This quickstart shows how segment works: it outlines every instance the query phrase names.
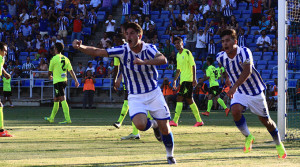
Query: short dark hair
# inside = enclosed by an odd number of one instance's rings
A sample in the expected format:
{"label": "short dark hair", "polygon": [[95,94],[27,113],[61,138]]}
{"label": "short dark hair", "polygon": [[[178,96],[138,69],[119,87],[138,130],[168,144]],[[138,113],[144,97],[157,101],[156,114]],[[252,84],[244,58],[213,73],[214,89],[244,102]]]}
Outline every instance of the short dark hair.
{"label": "short dark hair", "polygon": [[212,65],[214,63],[214,59],[211,57],[207,57],[207,61]]}
{"label": "short dark hair", "polygon": [[64,50],[64,45],[60,42],[56,42],[55,45],[56,50],[60,53]]}
{"label": "short dark hair", "polygon": [[139,24],[132,22],[130,22],[126,24],[125,27],[125,31],[126,31],[130,28],[134,29],[137,33],[143,35],[143,31]]}
{"label": "short dark hair", "polygon": [[5,46],[7,46],[7,44],[3,42],[0,42],[0,50],[2,50],[3,51]]}
{"label": "short dark hair", "polygon": [[235,30],[233,29],[227,29],[223,30],[221,34],[221,38],[222,38],[227,35],[231,36],[232,39],[237,40],[237,35]]}
{"label": "short dark hair", "polygon": [[178,42],[183,42],[182,38],[180,37],[176,37],[173,39],[173,43],[174,43],[178,40],[180,41]]}

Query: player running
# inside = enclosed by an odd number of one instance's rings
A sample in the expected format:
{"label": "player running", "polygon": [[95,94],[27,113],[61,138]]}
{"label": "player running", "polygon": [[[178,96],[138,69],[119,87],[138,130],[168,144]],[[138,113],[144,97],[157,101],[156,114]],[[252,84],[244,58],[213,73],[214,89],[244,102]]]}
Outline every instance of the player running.
{"label": "player running", "polygon": [[[156,49],[155,45],[144,43],[142,40],[143,30],[137,23],[128,23],[125,28],[126,36],[126,40],[128,43],[112,48],[106,50],[88,46],[82,45],[82,41],[74,40],[73,45],[74,48],[94,57],[116,57],[120,58],[120,62],[124,77],[126,81],[129,94],[128,98],[129,114],[137,129],[145,131],[152,127],[154,129],[155,135],[158,140],[163,142],[166,148],[167,156],[167,160],[169,164],[175,164],[176,160],[173,156],[174,144],[173,135],[170,128],[168,120],[170,119],[170,112],[162,93],[157,84],[158,80],[158,74],[155,65],[160,65],[168,63],[165,56]],[[149,111],[154,120],[147,119],[147,111]]]}
{"label": "player running", "polygon": [[63,110],[65,119],[66,120],[58,123],[60,124],[67,124],[72,123],[69,112],[69,107],[66,100],[65,95],[65,88],[67,85],[67,72],[68,70],[72,77],[75,81],[75,87],[77,88],[79,85],[77,78],[73,70],[69,59],[65,56],[60,53],[64,50],[64,46],[62,43],[58,42],[54,44],[54,50],[55,56],[53,57],[52,58],[50,62],[48,75],[50,80],[53,80],[53,83],[55,91],[54,103],[51,115],[52,116],[43,118],[53,124],[55,116],[58,111],[59,107],[59,102],[61,103]]}
{"label": "player running", "polygon": [[211,108],[212,108],[213,104],[213,98],[217,98],[217,102],[225,109],[225,111],[227,117],[230,110],[226,105],[219,95],[221,92],[220,90],[218,81],[217,81],[220,76],[220,74],[213,64],[214,61],[212,57],[208,57],[207,59],[207,63],[208,67],[206,71],[206,76],[204,76],[202,80],[203,82],[207,80],[209,80],[209,87],[210,85],[208,99],[207,111],[201,113],[202,115],[209,116]]}
{"label": "player running", "polygon": [[252,53],[249,48],[245,47],[239,47],[237,44],[237,36],[235,30],[231,29],[226,29],[221,34],[222,47],[225,50],[217,54],[216,59],[226,70],[227,74],[228,74],[226,82],[230,80],[232,86],[231,87],[227,94],[231,99],[231,110],[233,118],[237,127],[246,138],[244,149],[244,153],[250,152],[252,148],[252,144],[255,140],[254,136],[250,132],[247,125],[246,120],[243,114],[246,108],[249,108],[251,112],[257,115],[259,119],[262,123],[267,129],[271,135],[275,143],[279,158],[286,158],[287,154],[284,147],[283,143],[281,141],[279,133],[275,123],[270,117],[265,95],[263,92],[266,87],[259,73],[255,68],[253,64],[253,60]]}

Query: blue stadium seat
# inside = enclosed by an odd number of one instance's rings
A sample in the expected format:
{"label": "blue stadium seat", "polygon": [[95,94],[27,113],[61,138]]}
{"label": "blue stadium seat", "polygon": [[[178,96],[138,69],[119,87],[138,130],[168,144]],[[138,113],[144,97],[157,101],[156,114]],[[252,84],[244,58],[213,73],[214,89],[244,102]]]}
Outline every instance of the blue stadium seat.
{"label": "blue stadium seat", "polygon": [[297,80],[289,80],[288,83],[288,87],[291,88],[295,88],[297,83]]}
{"label": "blue stadium seat", "polygon": [[273,60],[267,62],[269,63],[267,64],[272,65],[277,65],[279,63],[277,61]]}
{"label": "blue stadium seat", "polygon": [[253,56],[262,56],[262,52],[253,52]]}
{"label": "blue stadium seat", "polygon": [[259,60],[257,63],[257,65],[267,65],[268,64],[267,61],[263,60]]}
{"label": "blue stadium seat", "polygon": [[272,72],[272,70],[268,69],[267,70],[263,70],[262,69],[261,74],[269,74],[269,76]]}
{"label": "blue stadium seat", "polygon": [[162,64],[164,65],[160,65],[160,69],[166,69],[168,66],[168,64]]}
{"label": "blue stadium seat", "polygon": [[278,66],[276,65],[278,64],[269,64],[268,67],[268,69],[272,69]]}
{"label": "blue stadium seat", "polygon": [[85,35],[91,35],[91,27],[84,27],[82,30],[82,31],[84,34]]}
{"label": "blue stadium seat", "polygon": [[95,87],[100,87],[104,84],[102,84],[102,79],[98,78],[97,79],[96,77],[95,82],[96,80]]}
{"label": "blue stadium seat", "polygon": [[166,31],[166,27],[159,27],[158,26],[157,31],[161,31],[165,32]]}
{"label": "blue stadium seat", "polygon": [[[71,85],[71,87],[74,88],[75,86],[75,82],[72,78]],[[82,79],[78,79],[79,85],[79,87],[82,87],[81,80]]]}
{"label": "blue stadium seat", "polygon": [[264,79],[270,79],[270,74],[263,74],[261,75],[262,79],[266,80]]}
{"label": "blue stadium seat", "polygon": [[298,73],[297,72],[294,76],[294,79],[300,79],[300,74]]}
{"label": "blue stadium seat", "polygon": [[[294,79],[294,74],[292,73],[288,73],[288,79]],[[295,79],[296,79],[296,78],[295,77]]]}
{"label": "blue stadium seat", "polygon": [[30,85],[30,80],[23,80],[22,83],[22,87],[29,87]]}
{"label": "blue stadium seat", "polygon": [[173,74],[173,71],[171,70],[166,70],[165,69],[164,74]]}
{"label": "blue stadium seat", "polygon": [[260,70],[265,70],[266,69],[266,65],[257,65],[257,69]]}
{"label": "blue stadium seat", "polygon": [[235,17],[238,18],[239,18],[241,14],[241,10],[233,10],[233,15],[237,16]]}
{"label": "blue stadium seat", "polygon": [[272,60],[272,56],[268,55],[264,55],[263,58],[263,60],[270,61],[268,60]]}
{"label": "blue stadium seat", "polygon": [[97,21],[100,22],[104,22],[105,20],[105,15],[100,14],[99,16],[97,13]]}
{"label": "blue stadium seat", "polygon": [[264,52],[264,54],[262,55],[267,56],[273,56],[273,52]]}
{"label": "blue stadium seat", "polygon": [[173,13],[176,14],[180,14],[180,10],[174,10]]}
{"label": "blue stadium seat", "polygon": [[169,79],[173,78],[172,74],[164,74],[164,78],[169,78]]}
{"label": "blue stadium seat", "polygon": [[161,39],[170,39],[170,35],[163,35],[162,34]]}
{"label": "blue stadium seat", "polygon": [[154,20],[159,19],[159,15],[151,15],[151,20]]}
{"label": "blue stadium seat", "polygon": [[20,56],[24,56],[27,57],[29,55],[28,52],[20,52]]}
{"label": "blue stadium seat", "polygon": [[159,15],[159,11],[150,11],[150,14],[153,15]]}
{"label": "blue stadium seat", "polygon": [[40,86],[44,85],[44,79],[36,79],[35,82],[34,86],[35,85],[36,86]]}
{"label": "blue stadium seat", "polygon": [[111,86],[110,83],[103,83],[103,87],[100,89],[105,90],[109,90]]}

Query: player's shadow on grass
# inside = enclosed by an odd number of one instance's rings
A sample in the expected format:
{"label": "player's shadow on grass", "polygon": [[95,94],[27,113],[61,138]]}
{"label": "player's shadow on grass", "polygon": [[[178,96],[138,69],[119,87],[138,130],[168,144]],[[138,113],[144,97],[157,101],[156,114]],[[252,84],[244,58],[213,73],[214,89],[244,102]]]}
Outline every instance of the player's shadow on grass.
{"label": "player's shadow on grass", "polygon": [[[108,167],[131,166],[146,166],[144,165],[151,166],[164,165],[168,165],[167,160],[163,160],[159,159],[161,160],[156,160],[142,161],[138,161],[122,162],[104,163],[95,163],[79,164],[75,164],[63,165],[66,166],[74,166],[78,167],[82,166],[99,167],[99,166],[104,167]],[[31,167],[42,167],[40,166],[47,167],[51,167],[62,166],[60,165],[36,165]]]}

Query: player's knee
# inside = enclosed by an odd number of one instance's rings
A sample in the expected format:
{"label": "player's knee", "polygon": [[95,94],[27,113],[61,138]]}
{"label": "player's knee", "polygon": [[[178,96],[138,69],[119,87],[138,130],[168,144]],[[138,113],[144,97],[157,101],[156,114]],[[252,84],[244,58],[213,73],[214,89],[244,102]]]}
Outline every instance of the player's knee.
{"label": "player's knee", "polygon": [[145,130],[146,126],[146,124],[141,122],[136,122],[134,123],[136,127],[136,128],[142,131]]}

